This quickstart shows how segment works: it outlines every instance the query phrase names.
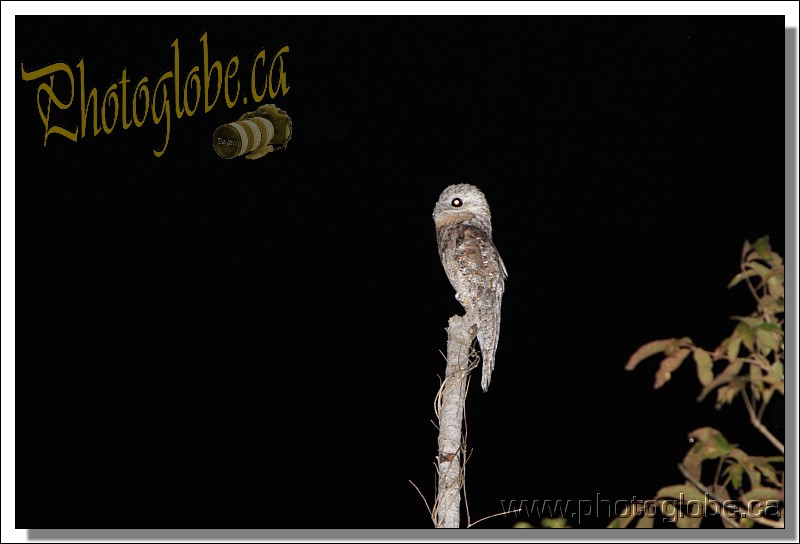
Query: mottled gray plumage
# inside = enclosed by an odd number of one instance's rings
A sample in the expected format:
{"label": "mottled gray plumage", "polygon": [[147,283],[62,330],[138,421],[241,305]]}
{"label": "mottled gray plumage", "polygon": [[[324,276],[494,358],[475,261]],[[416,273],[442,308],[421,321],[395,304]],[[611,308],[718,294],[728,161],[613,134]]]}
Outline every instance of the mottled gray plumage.
{"label": "mottled gray plumage", "polygon": [[467,315],[472,314],[477,323],[477,337],[480,344],[483,360],[481,386],[484,391],[488,390],[494,365],[495,353],[499,338],[501,314],[501,305],[507,271],[492,239],[491,213],[484,195],[477,187],[467,184],[458,184],[447,187],[441,194],[433,212],[440,258],[448,278],[456,291],[456,298],[466,310]]}

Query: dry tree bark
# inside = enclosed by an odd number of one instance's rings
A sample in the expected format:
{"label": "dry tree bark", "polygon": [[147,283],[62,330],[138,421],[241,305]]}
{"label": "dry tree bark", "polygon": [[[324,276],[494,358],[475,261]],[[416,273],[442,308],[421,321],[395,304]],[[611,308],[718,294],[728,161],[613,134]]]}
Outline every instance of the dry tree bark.
{"label": "dry tree bark", "polygon": [[455,315],[448,322],[447,365],[444,379],[437,395],[435,405],[439,426],[437,465],[437,494],[432,513],[437,528],[460,528],[460,514],[461,492],[463,485],[463,461],[465,453],[465,445],[462,431],[469,373],[477,366],[477,355],[471,347],[476,334],[475,319],[468,315],[460,316]]}

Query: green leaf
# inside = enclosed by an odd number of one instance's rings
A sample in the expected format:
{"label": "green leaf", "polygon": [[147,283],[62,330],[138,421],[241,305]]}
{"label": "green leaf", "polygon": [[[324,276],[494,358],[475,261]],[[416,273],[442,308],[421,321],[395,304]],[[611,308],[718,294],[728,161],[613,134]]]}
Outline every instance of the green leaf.
{"label": "green leaf", "polygon": [[735,448],[729,452],[729,457],[739,462],[745,471],[749,479],[751,488],[761,487],[761,473],[756,470],[755,465],[752,458],[742,450],[738,448]]}
{"label": "green leaf", "polygon": [[720,387],[717,393],[717,399],[715,405],[717,409],[726,404],[731,404],[734,399],[739,391],[738,387],[736,387],[729,385],[725,385],[727,386]]}
{"label": "green leaf", "polygon": [[763,376],[766,372],[762,367],[757,364],[752,363],[748,365],[749,369],[749,377],[751,384],[762,388]]}
{"label": "green leaf", "polygon": [[637,516],[641,510],[636,504],[628,504],[620,515],[611,522],[608,526],[608,528],[626,528]]}
{"label": "green leaf", "polygon": [[745,265],[746,269],[755,271],[757,275],[764,279],[770,276],[772,272],[770,268],[756,261],[750,261]]}
{"label": "green leaf", "polygon": [[743,466],[738,463],[733,463],[731,462],[723,472],[723,474],[729,476],[732,484],[735,489],[741,489],[742,485],[743,475]]}
{"label": "green leaf", "polygon": [[[750,352],[754,351],[754,327],[763,323],[762,319],[751,316],[733,316],[732,319],[739,321],[732,335],[729,339],[729,342],[726,348],[733,349],[731,345],[737,340],[741,340]],[[736,356],[730,357],[731,360]]]}
{"label": "green leaf", "polygon": [[643,360],[651,356],[665,351],[670,346],[676,343],[677,339],[673,338],[669,339],[665,339],[652,341],[645,344],[638,348],[634,354],[630,357],[625,367],[626,370],[633,370]]}
{"label": "green leaf", "polygon": [[720,455],[714,456],[717,457],[723,455],[727,455],[734,448],[721,433],[717,433],[712,437],[715,444],[719,449]]}
{"label": "green leaf", "polygon": [[680,349],[685,347],[692,348],[692,340],[688,337],[681,337],[683,338],[676,339],[673,343],[669,345],[665,351],[665,355],[670,356],[675,355]]}
{"label": "green leaf", "polygon": [[764,322],[762,318],[750,315],[752,316],[732,316],[731,319],[735,320],[741,323],[735,328],[734,335],[740,335],[745,333],[749,328],[754,327]]}
{"label": "green leaf", "polygon": [[768,289],[770,294],[781,299],[783,299],[785,295],[784,286],[784,277],[771,276],[767,281]]}
{"label": "green leaf", "polygon": [[731,341],[728,345],[726,352],[726,355],[729,360],[737,359],[739,351],[741,342],[741,338],[735,337]]}
{"label": "green leaf", "polygon": [[784,369],[784,365],[779,361],[777,361],[771,365],[766,377],[765,381],[772,383],[783,382],[785,378]]}
{"label": "green leaf", "polygon": [[752,355],[754,359],[758,361],[758,366],[763,369],[769,369],[771,364],[767,358],[762,355],[758,353],[753,353]]}
{"label": "green leaf", "polygon": [[654,517],[646,514],[641,518],[639,519],[635,525],[635,528],[639,529],[644,528],[653,528],[654,524]]}
{"label": "green leaf", "polygon": [[777,351],[779,347],[780,343],[778,338],[775,333],[760,328],[756,330],[756,335],[761,346],[767,348],[765,352],[763,349],[761,351],[766,355],[770,353],[770,351]]}
{"label": "green leaf", "polygon": [[753,463],[756,469],[761,472],[765,479],[771,482],[776,485],[780,486],[781,484],[777,476],[777,472],[773,466],[768,462],[763,461],[761,458],[753,458]]}
{"label": "green leaf", "polygon": [[729,289],[740,283],[743,279],[755,276],[759,274],[753,270],[747,270],[737,274],[729,283],[727,287]]}
{"label": "green leaf", "polygon": [[749,364],[749,377],[751,385],[751,390],[756,401],[760,400],[764,389],[763,380],[763,375],[764,371],[756,364]]}
{"label": "green leaf", "polygon": [[701,348],[695,348],[693,354],[697,367],[697,373],[699,381],[703,386],[707,386],[714,379],[713,368],[713,362],[709,353]]}
{"label": "green leaf", "polygon": [[[697,399],[698,401],[702,401],[707,396],[709,392],[718,387],[729,382],[734,379],[741,369],[744,363],[743,359],[737,359],[730,362],[726,368],[721,373],[717,375],[711,383],[704,387]],[[733,391],[734,397],[736,391]]]}
{"label": "green leaf", "polygon": [[752,248],[752,246],[748,240],[745,240],[742,250],[740,259],[743,261]]}
{"label": "green leaf", "polygon": [[[771,292],[771,295],[766,295],[761,298],[758,303],[759,312],[771,315],[774,315],[780,313],[784,313],[784,307],[783,294],[781,293],[779,299],[777,294]],[[767,282],[770,286],[774,278],[772,278]]]}
{"label": "green leaf", "polygon": [[[688,474],[697,481],[701,481],[702,467],[703,461],[710,459],[715,459],[725,455],[714,437],[718,435],[726,442],[719,431],[711,427],[704,427],[693,430],[689,435],[689,440],[693,445],[684,457],[682,463],[683,467]],[[695,493],[699,493],[692,484],[692,491],[688,491],[680,486],[672,486],[659,490],[659,494],[666,494],[663,496],[670,496],[669,494],[684,492],[685,496],[689,498],[696,498]]]}
{"label": "green leaf", "polygon": [[542,528],[560,529],[563,528],[570,528],[565,518],[543,518],[541,521]]}
{"label": "green leaf", "polygon": [[[684,466],[689,472],[697,477],[699,474],[699,464],[702,460],[711,459],[716,459],[727,455],[734,450],[735,445],[730,444],[721,432],[711,427],[703,427],[690,432],[690,441],[697,442],[684,459]],[[693,486],[694,492],[700,493]]]}
{"label": "green leaf", "polygon": [[[673,500],[661,500],[660,507],[663,515],[667,516],[676,523],[678,527],[699,527],[702,517],[705,513],[705,502],[704,497],[696,487],[687,483],[687,484],[667,486],[658,490],[655,496],[656,500],[663,499],[675,499]],[[703,505],[703,513],[698,512],[696,517],[688,514],[693,513],[694,508],[688,505],[685,513],[680,507],[688,504],[697,505]]]}
{"label": "green leaf", "polygon": [[776,462],[774,463],[785,463],[785,457],[781,455],[777,455],[775,456],[771,456],[761,457],[755,458],[761,461],[762,461],[770,463]]}
{"label": "green leaf", "polygon": [[762,330],[774,332],[783,335],[783,329],[779,324],[765,322],[761,322],[754,327],[758,330]]}
{"label": "green leaf", "polygon": [[768,258],[771,250],[771,247],[769,243],[769,237],[770,236],[766,235],[756,240],[757,241],[752,244],[752,248],[760,255],[765,258]]}
{"label": "green leaf", "polygon": [[680,367],[681,364],[691,351],[690,349],[684,348],[680,348],[675,354],[663,359],[657,372],[654,387],[654,389],[658,389],[671,379],[671,374]]}

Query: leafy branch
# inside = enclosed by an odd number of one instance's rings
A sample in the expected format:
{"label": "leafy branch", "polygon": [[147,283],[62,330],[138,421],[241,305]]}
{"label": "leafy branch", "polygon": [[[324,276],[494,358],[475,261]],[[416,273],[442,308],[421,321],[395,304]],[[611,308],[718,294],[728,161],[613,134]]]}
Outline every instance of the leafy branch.
{"label": "leafy branch", "polygon": [[[731,443],[716,429],[703,427],[690,432],[691,448],[678,468],[686,479],[685,483],[661,488],[649,505],[632,505],[621,516],[614,519],[608,527],[625,527],[638,518],[636,527],[653,527],[653,511],[659,510],[673,520],[678,527],[698,527],[708,513],[718,514],[726,527],[750,527],[756,524],[772,527],[783,527],[784,501],[783,464],[784,444],[762,422],[764,410],[776,392],[784,396],[784,261],[771,247],[767,236],[751,244],[745,241],[740,260],[740,271],[728,284],[729,289],[743,282],[756,301],[756,309],[750,315],[732,317],[737,323],[732,333],[712,351],[696,345],[689,337],[655,340],[642,345],[628,360],[625,370],[633,370],[644,360],[660,354],[664,355],[655,376],[654,389],[663,387],[691,354],[702,389],[697,398],[698,403],[716,390],[716,408],[720,409],[741,394],[751,423],[781,454],[765,457],[753,456]],[[707,461],[717,461],[711,484],[702,483],[702,464]]]}

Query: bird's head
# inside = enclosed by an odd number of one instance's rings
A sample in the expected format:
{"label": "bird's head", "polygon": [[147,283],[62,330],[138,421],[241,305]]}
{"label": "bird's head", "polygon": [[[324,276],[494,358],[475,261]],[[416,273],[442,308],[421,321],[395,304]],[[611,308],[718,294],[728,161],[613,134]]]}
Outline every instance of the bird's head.
{"label": "bird's head", "polygon": [[447,187],[441,194],[433,210],[433,218],[437,228],[447,224],[467,222],[474,222],[491,234],[491,215],[487,201],[481,190],[471,184],[455,184]]}

